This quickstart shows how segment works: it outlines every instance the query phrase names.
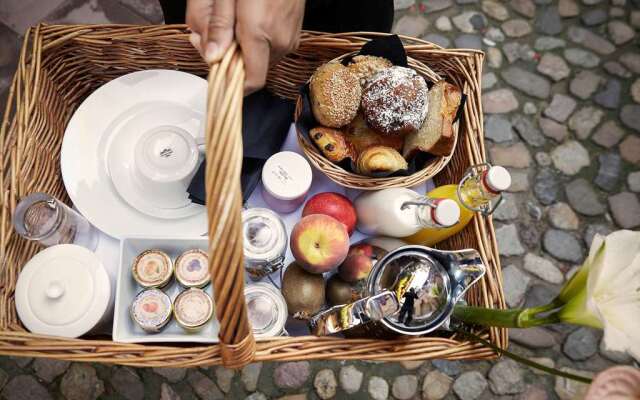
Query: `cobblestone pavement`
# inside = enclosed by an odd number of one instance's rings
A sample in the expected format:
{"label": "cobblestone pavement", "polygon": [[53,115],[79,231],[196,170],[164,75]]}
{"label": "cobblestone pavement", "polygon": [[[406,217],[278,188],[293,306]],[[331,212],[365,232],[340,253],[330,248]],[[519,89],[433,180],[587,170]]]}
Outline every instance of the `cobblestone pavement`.
{"label": "cobblestone pavement", "polygon": [[[490,0],[396,0],[396,32],[429,40],[444,46],[483,49],[487,56],[483,79],[485,124],[489,153],[494,162],[511,168],[515,184],[495,216],[507,299],[509,306],[537,305],[550,299],[583,258],[594,234],[640,226],[640,59],[636,31],[640,26],[640,0],[512,0],[503,2]],[[11,400],[69,399],[217,399],[226,398],[269,399],[362,398],[431,399],[578,399],[584,386],[536,373],[507,359],[491,362],[453,362],[437,361],[421,363],[310,362],[252,365],[237,373],[220,368],[196,369],[139,369],[8,357],[0,359],[0,388],[2,397]],[[129,22],[134,23],[159,23],[162,19],[159,6],[150,0],[1,0],[0,19],[0,104],[4,103],[22,31],[37,20],[71,23]],[[631,363],[627,356],[603,350],[600,331],[561,325],[511,332],[511,350],[546,364],[592,374],[616,363]]]}

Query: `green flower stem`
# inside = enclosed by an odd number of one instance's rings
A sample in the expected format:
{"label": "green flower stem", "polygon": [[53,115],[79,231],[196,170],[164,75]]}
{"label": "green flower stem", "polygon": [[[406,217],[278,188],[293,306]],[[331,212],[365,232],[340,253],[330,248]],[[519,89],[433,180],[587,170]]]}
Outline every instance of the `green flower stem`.
{"label": "green flower stem", "polygon": [[465,336],[486,346],[494,350],[499,355],[504,355],[514,360],[515,361],[533,368],[535,368],[550,374],[563,377],[569,379],[588,384],[592,382],[591,378],[573,374],[537,363],[519,355],[498,347],[495,345],[472,333],[461,329],[457,329],[457,332],[461,333]]}
{"label": "green flower stem", "polygon": [[455,305],[453,316],[458,319],[467,323],[480,325],[513,328],[525,328],[556,323],[561,322],[557,313],[553,313],[540,317],[537,315],[557,310],[561,305],[558,300],[546,305],[522,309],[493,309],[460,305]]}

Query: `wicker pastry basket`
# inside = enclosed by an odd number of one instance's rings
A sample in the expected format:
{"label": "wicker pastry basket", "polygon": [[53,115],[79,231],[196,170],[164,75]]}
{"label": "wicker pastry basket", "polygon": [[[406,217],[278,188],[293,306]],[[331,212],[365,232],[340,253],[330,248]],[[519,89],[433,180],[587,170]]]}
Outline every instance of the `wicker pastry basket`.
{"label": "wicker pastry basket", "polygon": [[[369,339],[347,339],[332,337],[281,337],[256,343],[249,327],[244,299],[244,271],[242,265],[240,172],[242,157],[241,129],[242,89],[244,77],[242,59],[234,45],[221,62],[209,69],[189,43],[187,29],[184,25],[149,26],[100,25],[38,25],[26,33],[19,64],[10,91],[0,132],[1,158],[0,166],[1,206],[0,247],[0,354],[154,367],[158,366],[189,367],[224,363],[228,367],[240,367],[252,361],[330,359],[376,360],[479,359],[495,357],[493,350],[464,340],[452,334],[385,341]],[[21,268],[39,250],[36,244],[22,239],[11,229],[11,216],[20,198],[35,191],[43,191],[68,201],[59,170],[60,147],[67,122],[80,103],[94,90],[111,79],[133,71],[153,68],[175,69],[209,77],[206,180],[210,244],[209,254],[217,317],[220,322],[220,345],[146,345],[115,343],[109,337],[72,339],[34,335],[26,331],[17,318],[14,299],[16,281]],[[485,161],[480,96],[482,53],[468,50],[445,50],[422,40],[403,38],[409,56],[426,64],[437,74],[458,84],[468,96],[460,126],[457,148],[449,163],[434,179],[439,184],[457,181],[468,166]],[[354,33],[333,35],[305,32],[301,38],[299,50],[271,69],[267,86],[278,95],[295,100],[300,87],[320,64],[361,47],[364,42],[377,34]],[[440,245],[447,249],[477,248],[489,268],[486,276],[467,293],[469,304],[504,308],[498,253],[491,218],[476,216],[466,230]],[[507,346],[506,329],[489,329],[478,333],[502,349]]]}
{"label": "wicker pastry basket", "polygon": [[[300,130],[296,124],[298,143],[313,166],[320,170],[332,180],[340,185],[351,188],[363,190],[377,190],[395,187],[410,187],[424,182],[432,178],[446,166],[453,156],[453,152],[446,156],[438,156],[431,159],[417,171],[407,176],[396,176],[375,178],[365,176],[349,171],[327,159],[314,144],[310,142]],[[427,80],[436,83],[444,78],[422,62],[412,57],[407,57],[408,65]],[[458,78],[458,72],[454,70],[444,76],[462,88],[464,83]],[[298,95],[296,103],[295,116],[296,122],[302,112],[302,96]],[[457,120],[453,125],[454,145],[455,150],[460,124]],[[332,60],[337,62],[348,56],[354,55],[358,52],[344,54]],[[421,57],[425,62],[429,62],[429,58]]]}

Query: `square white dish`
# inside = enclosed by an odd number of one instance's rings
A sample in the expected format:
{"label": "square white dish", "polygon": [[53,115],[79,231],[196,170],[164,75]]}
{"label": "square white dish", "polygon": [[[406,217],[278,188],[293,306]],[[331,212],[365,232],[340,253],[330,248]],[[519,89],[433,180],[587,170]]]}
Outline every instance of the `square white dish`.
{"label": "square white dish", "polygon": [[[218,343],[219,323],[215,315],[208,324],[198,331],[194,332],[189,332],[180,327],[173,318],[161,332],[153,334],[144,332],[130,317],[129,308],[135,297],[142,289],[133,278],[131,271],[131,265],[136,256],[145,250],[156,248],[165,251],[174,261],[183,251],[196,248],[207,251],[208,247],[208,239],[206,236],[179,238],[161,237],[124,237],[120,243],[120,260],[118,273],[112,335],[114,342],[137,343],[159,343],[163,342],[172,343],[180,342],[191,343]],[[173,278],[167,287],[162,289],[173,301],[180,291],[184,290]],[[213,298],[212,285],[208,284],[204,289]]]}

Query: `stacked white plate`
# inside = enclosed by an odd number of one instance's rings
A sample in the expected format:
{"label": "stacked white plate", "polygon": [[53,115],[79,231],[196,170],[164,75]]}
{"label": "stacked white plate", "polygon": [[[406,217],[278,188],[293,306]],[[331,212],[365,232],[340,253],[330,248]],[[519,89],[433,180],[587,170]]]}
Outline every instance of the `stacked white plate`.
{"label": "stacked white plate", "polygon": [[91,223],[108,235],[118,238],[126,236],[190,236],[207,234],[206,208],[189,201],[186,188],[203,158],[198,150],[202,149],[207,86],[206,80],[191,74],[170,70],[146,70],[125,75],[111,81],[94,91],[76,110],[67,127],[61,148],[61,168],[63,180],[68,193],[75,206]]}

